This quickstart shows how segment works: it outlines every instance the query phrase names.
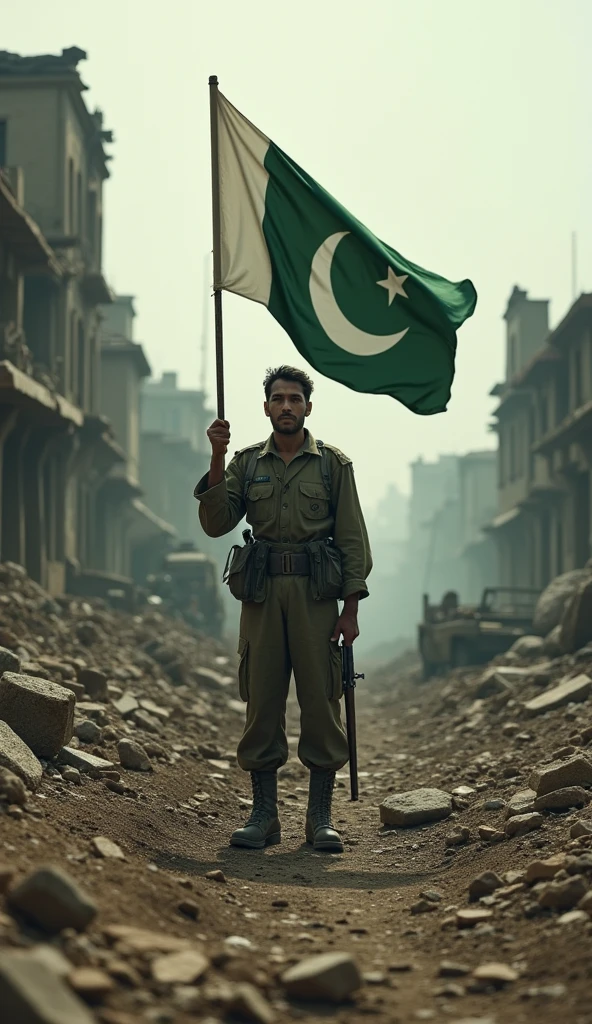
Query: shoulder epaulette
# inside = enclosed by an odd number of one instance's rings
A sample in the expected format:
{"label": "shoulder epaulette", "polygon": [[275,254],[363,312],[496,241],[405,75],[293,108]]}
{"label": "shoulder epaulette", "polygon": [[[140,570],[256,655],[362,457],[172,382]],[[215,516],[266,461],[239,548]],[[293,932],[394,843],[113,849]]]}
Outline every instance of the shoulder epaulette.
{"label": "shoulder epaulette", "polygon": [[239,456],[247,452],[252,451],[263,448],[266,442],[262,441],[245,447],[244,448],[234,452],[234,457]]}
{"label": "shoulder epaulette", "polygon": [[324,442],[324,447],[333,453],[338,459],[342,465],[352,464],[352,460],[339,449],[333,445]]}

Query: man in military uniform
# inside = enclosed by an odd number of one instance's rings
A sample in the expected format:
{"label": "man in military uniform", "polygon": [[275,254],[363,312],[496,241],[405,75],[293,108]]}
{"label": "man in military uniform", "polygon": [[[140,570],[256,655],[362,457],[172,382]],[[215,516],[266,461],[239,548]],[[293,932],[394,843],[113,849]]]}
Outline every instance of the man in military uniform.
{"label": "man in military uniform", "polygon": [[[311,773],[305,838],[318,850],[343,852],[342,840],[330,821],[335,773],[348,761],[348,747],[340,712],[342,685],[339,640],[350,646],[358,635],[358,600],[367,596],[366,578],[372,566],[368,537],[358,498],[351,460],[335,447],[316,441],[304,425],[311,412],[312,380],[303,372],[286,365],[269,371],[264,381],[266,414],[274,429],[267,441],[239,451],[224,471],[224,459],[230,440],[229,422],[217,419],[207,431],[212,450],[210,471],[195,487],[202,527],[210,537],[219,537],[233,530],[245,514],[256,542],[269,544],[265,600],[243,602],[239,637],[239,686],[242,699],[247,703],[246,725],[236,753],[240,767],[252,775],[254,808],[246,825],[232,833],[231,845],[258,849],[281,841],[277,801],[277,771],[288,759],[284,714],[292,670],[302,717],[298,756]],[[314,542],[329,543],[329,538],[341,554],[340,614],[336,598],[320,599],[310,555]]]}

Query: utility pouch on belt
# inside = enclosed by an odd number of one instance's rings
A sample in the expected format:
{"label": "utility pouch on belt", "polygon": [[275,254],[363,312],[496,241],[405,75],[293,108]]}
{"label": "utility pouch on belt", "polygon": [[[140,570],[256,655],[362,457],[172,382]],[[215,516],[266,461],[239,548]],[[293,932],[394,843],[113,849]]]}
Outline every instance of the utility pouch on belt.
{"label": "utility pouch on belt", "polygon": [[244,546],[234,545],[229,552],[222,580],[227,584],[232,595],[239,601],[260,603],[265,600],[267,589],[267,563],[271,546],[266,542],[260,541],[254,542],[251,538]]}
{"label": "utility pouch on belt", "polygon": [[310,573],[312,592],[314,600],[336,599],[341,597],[343,584],[342,558],[339,549],[333,545],[331,540],[312,541],[305,545],[310,561]]}

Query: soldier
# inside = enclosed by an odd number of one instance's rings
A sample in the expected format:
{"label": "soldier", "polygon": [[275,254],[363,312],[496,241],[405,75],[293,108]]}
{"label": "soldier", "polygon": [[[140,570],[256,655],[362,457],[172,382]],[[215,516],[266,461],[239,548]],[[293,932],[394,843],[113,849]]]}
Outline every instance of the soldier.
{"label": "soldier", "polygon": [[[358,600],[367,596],[366,578],[372,566],[368,537],[358,498],[351,460],[335,447],[316,441],[304,425],[312,410],[311,397],[313,383],[304,372],[285,365],[266,373],[264,410],[274,430],[268,440],[239,451],[224,471],[224,458],[230,442],[229,422],[216,419],[207,432],[212,450],[210,470],[195,487],[202,527],[210,537],[219,537],[233,530],[245,514],[255,537],[253,565],[264,566],[265,576],[252,600],[243,600],[239,644],[239,686],[241,698],[247,703],[246,724],[237,751],[239,766],[252,774],[253,810],[245,826],[232,833],[231,845],[258,849],[281,841],[277,802],[277,771],[288,759],[284,714],[292,670],[302,717],[298,756],[311,773],[305,837],[318,850],[343,852],[342,839],[331,823],[331,804],[336,772],[348,761],[348,747],[340,712],[342,688],[339,640],[350,646],[358,635]],[[250,556],[252,549],[241,548],[238,554]],[[344,600],[340,614],[336,598]]]}

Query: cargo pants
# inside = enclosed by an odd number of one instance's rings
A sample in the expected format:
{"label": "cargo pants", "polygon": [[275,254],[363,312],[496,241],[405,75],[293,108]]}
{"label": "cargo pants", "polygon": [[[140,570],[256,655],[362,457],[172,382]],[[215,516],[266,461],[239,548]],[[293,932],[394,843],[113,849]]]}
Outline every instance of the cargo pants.
{"label": "cargo pants", "polygon": [[269,577],[266,599],[261,603],[246,603],[242,606],[239,646],[239,688],[241,697],[247,704],[246,724],[237,751],[238,764],[245,771],[276,770],[286,763],[289,754],[286,733],[286,704],[292,670],[301,714],[301,726],[298,756],[308,769],[338,770],[348,761],[348,743],[341,719],[340,702],[342,691],[341,662],[338,644],[330,641],[339,614],[336,600],[316,601],[312,598],[309,576],[282,575]]}

